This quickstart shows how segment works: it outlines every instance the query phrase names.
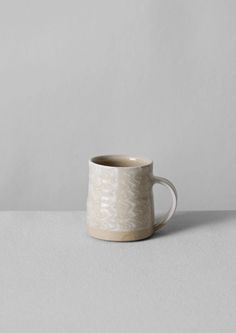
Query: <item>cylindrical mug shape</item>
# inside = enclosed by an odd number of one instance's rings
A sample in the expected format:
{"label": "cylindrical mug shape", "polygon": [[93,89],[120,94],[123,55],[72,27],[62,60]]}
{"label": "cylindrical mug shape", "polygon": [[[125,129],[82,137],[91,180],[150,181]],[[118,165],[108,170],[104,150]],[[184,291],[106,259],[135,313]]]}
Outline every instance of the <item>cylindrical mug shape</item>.
{"label": "cylindrical mug shape", "polygon": [[100,156],[93,158],[89,161],[89,183],[87,205],[87,229],[89,234],[96,238],[115,241],[132,241],[146,238],[152,235],[154,231],[154,210],[152,189],[153,181],[152,177],[153,165],[152,161],[144,159],[122,155],[109,155],[105,156]]}

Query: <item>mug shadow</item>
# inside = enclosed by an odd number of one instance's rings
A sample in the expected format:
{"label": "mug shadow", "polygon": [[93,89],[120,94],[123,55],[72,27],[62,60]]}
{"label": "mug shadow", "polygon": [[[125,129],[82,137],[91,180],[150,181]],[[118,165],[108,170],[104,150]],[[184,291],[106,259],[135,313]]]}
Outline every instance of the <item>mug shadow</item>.
{"label": "mug shadow", "polygon": [[185,212],[178,212],[173,216],[171,221],[162,229],[154,234],[152,238],[168,236],[176,233],[183,232],[190,229],[200,228],[206,226],[224,223],[233,219],[236,219],[236,211],[187,211]]}

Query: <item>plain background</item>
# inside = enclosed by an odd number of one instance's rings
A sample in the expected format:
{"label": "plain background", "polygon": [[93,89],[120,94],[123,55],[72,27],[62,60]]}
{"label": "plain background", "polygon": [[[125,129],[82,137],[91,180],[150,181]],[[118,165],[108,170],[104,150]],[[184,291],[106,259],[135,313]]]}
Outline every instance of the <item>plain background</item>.
{"label": "plain background", "polygon": [[157,333],[236,333],[236,241],[236,212],[201,212],[176,212],[172,222],[148,240],[136,242],[107,242],[93,239],[85,234],[85,212],[80,212],[0,212],[0,284],[1,314],[0,319],[1,333]]}
{"label": "plain background", "polygon": [[[176,186],[179,194],[179,210],[236,209],[236,155],[235,151],[236,97],[235,91],[236,77],[235,61],[236,57],[236,1],[219,0],[179,1],[99,0],[70,1],[47,0],[37,1],[1,1],[0,8],[0,151],[1,155],[0,172],[0,209],[85,209],[87,193],[87,159],[94,155],[110,153],[123,153],[143,155],[155,160],[155,174],[172,179]],[[164,190],[154,189],[159,195],[159,208],[164,209],[168,204],[168,195]]]}

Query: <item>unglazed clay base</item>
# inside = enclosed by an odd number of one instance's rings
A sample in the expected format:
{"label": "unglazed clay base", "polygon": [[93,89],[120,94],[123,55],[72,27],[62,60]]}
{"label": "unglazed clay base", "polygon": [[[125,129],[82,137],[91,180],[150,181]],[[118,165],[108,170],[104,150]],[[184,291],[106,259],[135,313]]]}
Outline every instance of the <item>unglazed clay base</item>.
{"label": "unglazed clay base", "polygon": [[120,242],[141,240],[149,237],[154,233],[154,229],[153,227],[139,230],[127,231],[128,232],[122,231],[124,232],[118,231],[111,231],[100,229],[94,228],[88,225],[87,230],[88,234],[93,237],[96,238],[104,240],[115,241]]}

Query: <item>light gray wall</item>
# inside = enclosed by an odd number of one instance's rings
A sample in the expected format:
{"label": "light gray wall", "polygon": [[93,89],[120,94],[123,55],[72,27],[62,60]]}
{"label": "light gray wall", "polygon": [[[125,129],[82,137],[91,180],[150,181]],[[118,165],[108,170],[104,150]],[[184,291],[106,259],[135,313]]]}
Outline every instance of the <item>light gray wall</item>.
{"label": "light gray wall", "polygon": [[[90,156],[105,153],[129,153],[147,156],[155,160],[155,174],[169,178],[175,183],[179,193],[179,209],[236,209],[236,153],[235,149],[236,135],[236,96],[235,92],[236,76],[236,1],[203,0],[193,1],[102,0],[66,1],[47,0],[37,1],[14,1],[1,3],[0,18],[0,147],[1,158],[0,169],[0,209],[85,209],[87,186],[87,161]],[[167,207],[167,192],[156,189],[160,199],[159,209]]]}

